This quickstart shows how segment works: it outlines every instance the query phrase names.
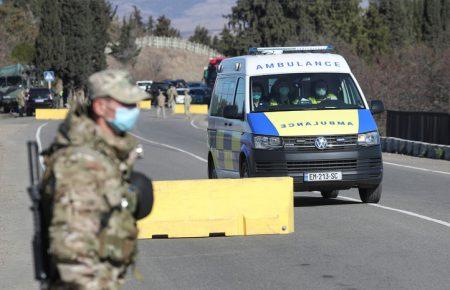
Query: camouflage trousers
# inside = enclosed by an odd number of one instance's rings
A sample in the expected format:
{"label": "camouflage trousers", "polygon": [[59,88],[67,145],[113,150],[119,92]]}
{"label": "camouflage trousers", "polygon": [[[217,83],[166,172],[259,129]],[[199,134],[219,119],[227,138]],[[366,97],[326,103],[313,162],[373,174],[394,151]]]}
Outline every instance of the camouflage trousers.
{"label": "camouflage trousers", "polygon": [[119,289],[124,282],[124,278],[126,270],[126,267],[117,267],[107,263],[85,263],[81,264],[57,264],[57,268],[60,276],[60,280],[52,282],[49,289],[54,290],[114,290]]}

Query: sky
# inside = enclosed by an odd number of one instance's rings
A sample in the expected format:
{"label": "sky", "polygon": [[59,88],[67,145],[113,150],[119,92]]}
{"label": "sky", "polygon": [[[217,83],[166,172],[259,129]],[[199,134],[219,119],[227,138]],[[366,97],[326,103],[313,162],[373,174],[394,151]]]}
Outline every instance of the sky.
{"label": "sky", "polygon": [[145,22],[150,14],[156,19],[159,16],[164,14],[172,20],[172,25],[176,28],[180,30],[183,37],[187,37],[193,34],[194,29],[198,25],[206,27],[213,34],[218,34],[222,29],[227,20],[222,16],[231,13],[231,7],[235,4],[236,0],[108,0],[114,5],[118,5],[118,13],[120,16],[127,15],[133,10],[133,5],[136,5],[142,12]]}

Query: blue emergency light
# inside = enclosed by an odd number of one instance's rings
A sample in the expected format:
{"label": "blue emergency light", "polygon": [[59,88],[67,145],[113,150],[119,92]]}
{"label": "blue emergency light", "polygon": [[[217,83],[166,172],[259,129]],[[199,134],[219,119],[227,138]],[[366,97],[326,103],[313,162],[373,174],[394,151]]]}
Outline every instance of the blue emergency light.
{"label": "blue emergency light", "polygon": [[329,51],[333,50],[333,46],[331,45],[326,45],[322,46],[307,46],[285,47],[253,47],[249,49],[249,54],[279,54],[288,53],[303,52],[324,51]]}

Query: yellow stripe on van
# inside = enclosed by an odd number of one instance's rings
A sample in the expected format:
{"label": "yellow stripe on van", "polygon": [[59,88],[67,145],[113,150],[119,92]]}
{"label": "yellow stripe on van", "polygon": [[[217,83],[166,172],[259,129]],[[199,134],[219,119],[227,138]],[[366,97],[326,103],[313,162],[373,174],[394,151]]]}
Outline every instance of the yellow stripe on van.
{"label": "yellow stripe on van", "polygon": [[280,136],[306,136],[329,135],[334,135],[357,134],[359,126],[358,110],[354,109],[349,110],[328,110],[306,111],[271,112],[265,113],[266,116],[276,129]]}

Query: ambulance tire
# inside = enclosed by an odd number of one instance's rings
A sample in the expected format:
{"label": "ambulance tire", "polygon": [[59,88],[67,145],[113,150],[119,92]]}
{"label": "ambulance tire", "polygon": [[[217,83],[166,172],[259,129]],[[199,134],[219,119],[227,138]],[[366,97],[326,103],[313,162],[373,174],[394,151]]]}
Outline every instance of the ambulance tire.
{"label": "ambulance tire", "polygon": [[381,197],[382,189],[382,184],[380,183],[377,187],[371,188],[359,188],[359,192],[360,198],[363,203],[378,203]]}
{"label": "ambulance tire", "polygon": [[240,177],[243,178],[249,178],[250,176],[248,163],[246,159],[245,158],[241,160],[240,165]]}
{"label": "ambulance tire", "polygon": [[211,179],[217,179],[217,174],[214,163],[212,156],[209,156],[208,161],[208,178]]}
{"label": "ambulance tire", "polygon": [[333,198],[337,198],[339,193],[339,190],[323,190],[325,191],[321,191],[321,194],[323,198],[329,199]]}

